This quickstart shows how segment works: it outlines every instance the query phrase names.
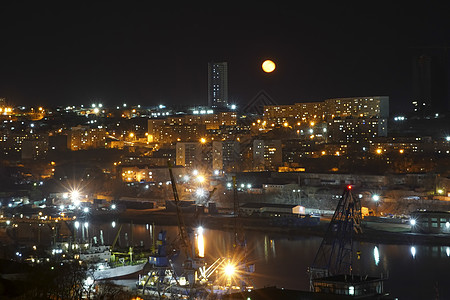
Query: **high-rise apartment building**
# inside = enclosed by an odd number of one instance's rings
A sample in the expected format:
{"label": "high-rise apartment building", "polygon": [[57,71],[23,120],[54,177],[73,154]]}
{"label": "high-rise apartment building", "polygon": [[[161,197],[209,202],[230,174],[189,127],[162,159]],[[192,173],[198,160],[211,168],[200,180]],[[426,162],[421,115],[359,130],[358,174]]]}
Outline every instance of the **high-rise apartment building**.
{"label": "high-rise apartment building", "polygon": [[219,108],[228,106],[228,69],[227,62],[212,62],[208,64],[208,106],[213,107],[217,107]]}
{"label": "high-rise apartment building", "polygon": [[371,96],[369,97],[336,98],[325,100],[325,119],[332,119],[335,117],[347,118],[348,117],[354,117],[352,118],[361,117],[383,118],[387,119],[389,116],[389,96]]}
{"label": "high-rise apartment building", "polygon": [[447,50],[441,51],[446,47],[440,48],[438,47],[434,49],[428,49],[426,54],[417,55],[413,60],[412,76],[413,90],[412,88],[413,96],[412,103],[415,112],[423,116],[437,113],[448,109],[449,90],[448,79],[449,75],[447,54]]}
{"label": "high-rise apartment building", "polygon": [[389,115],[389,96],[371,96],[369,97],[335,98],[326,100],[321,102],[298,103],[291,105],[282,105],[264,106],[264,118],[268,123],[279,124],[286,122],[290,125],[294,125],[299,122],[318,122],[324,120],[330,120],[337,117],[342,118],[352,117],[355,118],[361,117],[368,118],[380,118],[387,119]]}

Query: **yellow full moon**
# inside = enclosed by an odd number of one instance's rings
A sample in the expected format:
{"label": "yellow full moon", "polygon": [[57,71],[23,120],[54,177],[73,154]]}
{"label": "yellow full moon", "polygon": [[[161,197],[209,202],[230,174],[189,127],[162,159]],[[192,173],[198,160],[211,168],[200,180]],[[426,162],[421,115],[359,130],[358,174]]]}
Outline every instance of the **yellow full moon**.
{"label": "yellow full moon", "polygon": [[273,72],[274,71],[276,67],[275,63],[271,60],[265,60],[262,64],[262,68],[264,72],[269,73]]}

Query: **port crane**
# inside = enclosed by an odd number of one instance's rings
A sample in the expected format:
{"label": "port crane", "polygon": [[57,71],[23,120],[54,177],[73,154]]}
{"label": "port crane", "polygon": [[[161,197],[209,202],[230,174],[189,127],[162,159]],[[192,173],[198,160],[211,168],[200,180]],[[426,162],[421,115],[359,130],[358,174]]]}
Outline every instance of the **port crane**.
{"label": "port crane", "polygon": [[170,161],[168,161],[168,167],[171,183],[174,199],[176,210],[178,225],[179,232],[180,244],[185,254],[188,259],[193,257],[192,245],[188,235],[187,230],[181,210],[180,206],[180,202],[176,185]]}
{"label": "port crane", "polygon": [[321,244],[317,252],[312,266],[309,268],[311,289],[313,289],[313,280],[338,274],[352,274],[353,244],[353,238],[354,234],[362,233],[361,224],[361,204],[358,198],[354,197],[352,193],[352,186],[348,185],[344,191],[339,201]]}

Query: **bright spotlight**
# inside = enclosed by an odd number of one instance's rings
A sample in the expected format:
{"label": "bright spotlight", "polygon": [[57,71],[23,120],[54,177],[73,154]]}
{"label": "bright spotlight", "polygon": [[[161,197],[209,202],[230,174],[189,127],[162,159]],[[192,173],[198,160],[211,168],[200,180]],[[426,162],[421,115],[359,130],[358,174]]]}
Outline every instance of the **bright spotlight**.
{"label": "bright spotlight", "polygon": [[410,225],[413,226],[417,225],[416,224],[416,220],[415,219],[411,219],[410,221]]}
{"label": "bright spotlight", "polygon": [[203,197],[205,193],[206,192],[202,189],[200,188],[196,190],[196,195],[199,197]]}
{"label": "bright spotlight", "polygon": [[80,204],[80,192],[77,190],[73,190],[72,192],[71,190],[70,197],[74,205],[77,206]]}
{"label": "bright spotlight", "polygon": [[372,199],[377,202],[380,200],[380,196],[375,194],[375,195],[372,196]]}
{"label": "bright spotlight", "polygon": [[201,183],[205,182],[205,177],[201,175],[197,176],[197,180],[200,184]]}
{"label": "bright spotlight", "polygon": [[230,263],[228,263],[224,268],[224,272],[228,277],[232,277],[235,274],[236,270],[235,266]]}

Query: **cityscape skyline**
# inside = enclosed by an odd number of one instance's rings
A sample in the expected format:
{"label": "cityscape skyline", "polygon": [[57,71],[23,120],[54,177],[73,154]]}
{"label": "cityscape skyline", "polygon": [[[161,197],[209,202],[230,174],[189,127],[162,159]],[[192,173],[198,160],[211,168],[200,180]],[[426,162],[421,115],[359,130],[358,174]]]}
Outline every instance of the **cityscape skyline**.
{"label": "cityscape skyline", "polygon": [[[264,90],[279,104],[318,101],[329,98],[365,95],[381,95],[390,97],[392,110],[412,110],[413,82],[412,62],[417,55],[426,52],[444,52],[448,43],[448,23],[439,4],[405,7],[399,4],[365,6],[361,4],[344,6],[328,3],[325,7],[308,4],[300,10],[285,4],[270,6],[249,4],[236,8],[232,6],[220,8],[199,6],[178,7],[152,6],[79,5],[66,10],[59,6],[24,5],[9,3],[3,4],[1,16],[2,33],[7,45],[1,49],[2,71],[0,78],[0,96],[14,103],[62,104],[85,103],[99,100],[112,106],[124,102],[147,104],[202,104],[207,102],[207,63],[213,61],[227,61],[229,71],[229,101],[244,107],[260,90]],[[278,67],[271,75],[261,71],[262,60],[272,58]],[[442,67],[448,72],[447,60]]]}
{"label": "cityscape skyline", "polygon": [[5,1],[0,3],[0,203],[0,299],[156,299],[165,298],[269,299],[304,298],[426,299],[450,296],[450,285],[446,285],[450,253],[450,69],[449,50],[450,20],[445,2],[342,2],[330,1],[291,3],[242,1],[237,5],[227,2],[64,2],[56,3]]}

